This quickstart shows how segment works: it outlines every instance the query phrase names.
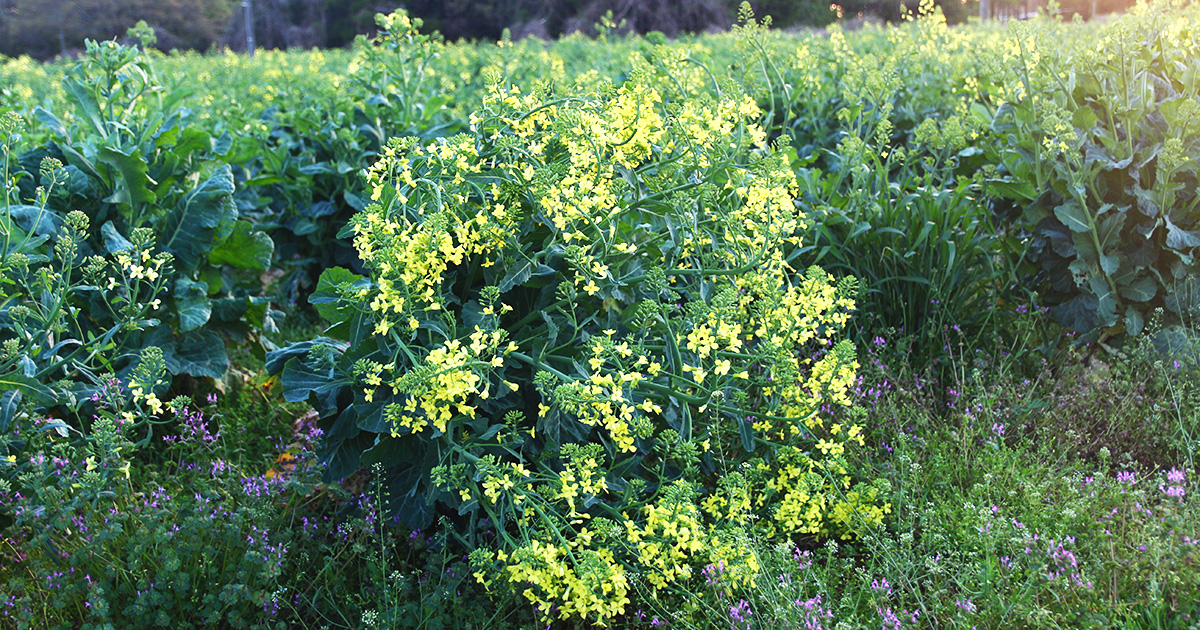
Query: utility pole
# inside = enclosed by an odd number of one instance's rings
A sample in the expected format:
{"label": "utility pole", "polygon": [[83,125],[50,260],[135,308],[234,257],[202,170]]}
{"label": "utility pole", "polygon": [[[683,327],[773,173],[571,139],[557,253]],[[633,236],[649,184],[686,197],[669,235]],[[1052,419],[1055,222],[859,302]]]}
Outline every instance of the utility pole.
{"label": "utility pole", "polygon": [[255,51],[254,24],[252,5],[252,0],[242,0],[242,4],[244,11],[247,50],[250,57],[254,57]]}

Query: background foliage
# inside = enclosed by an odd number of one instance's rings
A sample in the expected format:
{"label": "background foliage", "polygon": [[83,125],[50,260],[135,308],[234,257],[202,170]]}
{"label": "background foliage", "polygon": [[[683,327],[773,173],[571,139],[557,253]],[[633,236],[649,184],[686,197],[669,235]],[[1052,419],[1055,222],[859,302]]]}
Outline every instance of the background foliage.
{"label": "background foliage", "polygon": [[[404,7],[410,14],[424,20],[427,32],[438,31],[449,39],[500,39],[505,31],[517,39],[529,36],[550,39],[575,32],[594,34],[594,26],[607,16],[622,32],[648,33],[656,30],[669,36],[727,29],[735,22],[738,0],[656,0],[651,2],[626,0],[471,0],[390,2],[386,0],[253,0],[255,41],[260,48],[277,49],[349,46],[358,34],[375,34],[374,14]],[[156,32],[161,50],[206,50],[219,46],[245,51],[246,39],[244,15],[240,0],[0,0],[0,53],[13,56],[25,54],[41,59],[82,51],[84,39],[103,40],[120,36],[141,19]],[[816,0],[758,0],[750,3],[758,16],[771,16],[776,27],[819,27],[844,20],[857,24],[861,18],[891,21],[901,20],[903,9],[914,10],[919,2],[886,2],[879,0],[844,0],[835,4]],[[1067,15],[1079,14],[1087,18],[1129,8],[1130,0],[1068,0],[1057,4]],[[1045,0],[992,0],[993,11],[1009,14],[1030,14],[1045,6]],[[952,24],[979,14],[978,2],[936,1]]]}
{"label": "background foliage", "polygon": [[[1101,25],[1043,17],[1018,24],[952,28],[931,3],[891,26],[790,33],[765,29],[745,10],[732,32],[667,37],[625,33],[611,17],[585,37],[449,43],[401,13],[382,17],[380,34],[347,50],[198,54],[103,42],[60,64],[4,59],[0,87],[0,616],[15,627],[169,626],[185,620],[234,627],[519,627],[604,622],[621,627],[998,627],[1013,615],[1039,627],[1185,628],[1194,623],[1198,544],[1195,260],[1196,56],[1200,19],[1193,3],[1146,5]],[[1095,305],[1095,320],[1068,316],[1079,302]],[[154,39],[143,26],[128,41]]]}

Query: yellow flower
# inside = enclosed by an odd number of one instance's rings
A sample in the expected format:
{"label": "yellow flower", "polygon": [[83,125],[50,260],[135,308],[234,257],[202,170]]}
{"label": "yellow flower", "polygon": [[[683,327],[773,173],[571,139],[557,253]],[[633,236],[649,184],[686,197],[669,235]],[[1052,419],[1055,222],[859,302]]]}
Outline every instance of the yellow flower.
{"label": "yellow flower", "polygon": [[163,408],[163,404],[154,393],[152,393],[145,397],[145,403],[153,414],[157,415],[161,413]]}

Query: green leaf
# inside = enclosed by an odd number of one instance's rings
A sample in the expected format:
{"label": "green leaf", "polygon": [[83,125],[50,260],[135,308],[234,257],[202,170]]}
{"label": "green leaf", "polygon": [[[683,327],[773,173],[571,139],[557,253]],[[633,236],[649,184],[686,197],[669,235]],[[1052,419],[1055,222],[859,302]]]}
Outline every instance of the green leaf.
{"label": "green leaf", "polygon": [[1078,202],[1072,200],[1054,208],[1054,213],[1057,219],[1072,231],[1078,233],[1091,231],[1091,223],[1089,215],[1086,209],[1081,206]]}
{"label": "green leaf", "polygon": [[1117,322],[1117,296],[1113,293],[1104,277],[1098,275],[1089,278],[1089,287],[1097,299],[1097,324],[1102,327],[1114,326]]}
{"label": "green leaf", "polygon": [[1038,196],[1037,190],[1031,182],[1019,180],[1007,180],[993,179],[988,181],[988,186],[995,191],[1001,196],[1010,199],[1027,202],[1035,200]]}
{"label": "green leaf", "polygon": [[556,406],[550,409],[547,413],[538,420],[536,431],[539,436],[544,438],[548,448],[556,448],[566,443],[585,441],[590,432],[591,428],[569,415],[563,412]]}
{"label": "green leaf", "polygon": [[1096,327],[1098,300],[1096,296],[1087,294],[1080,294],[1065,302],[1050,308],[1050,314],[1063,326],[1078,332],[1089,332]]}
{"label": "green leaf", "polygon": [[498,286],[500,293],[506,293],[515,286],[519,286],[525,282],[531,277],[533,269],[533,265],[531,261],[527,260],[521,260],[513,266],[509,268],[503,279]]}
{"label": "green leaf", "polygon": [[8,431],[19,407],[22,397],[21,391],[14,389],[0,394],[0,433]]}
{"label": "green leaf", "polygon": [[52,402],[55,397],[53,390],[33,378],[18,371],[14,371],[0,376],[0,391],[18,391],[40,402]]}
{"label": "green leaf", "polygon": [[[389,471],[385,481],[389,490],[388,513],[397,515],[405,527],[412,530],[424,529],[432,524],[436,515],[433,504],[427,499],[428,493],[424,482],[428,474],[428,467],[421,464],[404,465]],[[403,461],[421,462],[420,454],[416,454]]]}
{"label": "green leaf", "polygon": [[1139,335],[1144,327],[1145,319],[1141,312],[1132,306],[1128,306],[1125,312],[1125,323],[1126,333],[1132,336]]}
{"label": "green leaf", "polygon": [[391,427],[383,412],[383,402],[377,402],[368,403],[360,394],[355,402],[355,409],[358,409],[359,418],[358,422],[360,430],[372,433],[391,433]]}
{"label": "green leaf", "polygon": [[157,184],[148,176],[149,166],[144,157],[136,150],[126,153],[110,147],[102,147],[97,155],[98,162],[111,168],[116,176],[110,181],[114,191],[113,195],[106,199],[106,202],[129,205],[148,204],[154,203],[157,197],[149,187]]}
{"label": "green leaf", "polygon": [[1129,300],[1137,302],[1149,302],[1157,293],[1158,285],[1152,276],[1142,276],[1136,280],[1119,288],[1119,292],[1122,297]]}
{"label": "green leaf", "polygon": [[232,233],[212,250],[209,255],[209,263],[216,265],[228,265],[237,269],[258,270],[266,270],[270,264],[274,248],[273,240],[264,232],[256,230],[249,221],[237,220]]}
{"label": "green leaf", "polygon": [[25,232],[37,236],[54,236],[65,224],[60,214],[53,210],[36,206],[24,205],[11,205],[4,210],[0,210],[0,213],[7,213],[8,218]]}
{"label": "green leaf", "polygon": [[337,399],[343,388],[350,383],[347,379],[335,376],[332,362],[327,366],[316,367],[310,353],[315,350],[337,354],[345,351],[346,345],[324,336],[310,341],[295,343],[267,354],[265,367],[269,373],[279,374],[284,398],[290,402],[310,401],[321,417],[329,417],[339,409]]}
{"label": "green leaf", "polygon": [[743,449],[749,453],[755,451],[754,429],[753,424],[750,420],[743,418],[738,418],[738,426],[739,432],[742,442]]}
{"label": "green leaf", "polygon": [[1095,126],[1098,121],[1098,117],[1090,107],[1084,106],[1076,110],[1072,117],[1072,124],[1078,129],[1086,131]]}
{"label": "green leaf", "polygon": [[68,437],[70,432],[74,431],[78,433],[78,431],[61,420],[54,418],[49,418],[39,428],[39,432],[47,432],[52,430],[62,437]]}
{"label": "green leaf", "polygon": [[106,180],[97,169],[95,165],[80,153],[70,146],[64,144],[59,146],[67,160],[68,164],[74,166],[87,176],[92,178],[98,182],[105,182]]}
{"label": "green leaf", "polygon": [[196,330],[172,337],[161,327],[151,339],[162,341],[150,345],[157,345],[162,348],[167,369],[172,375],[186,374],[199,377],[218,378],[223,376],[228,366],[228,360],[224,342],[218,334],[209,330]]}
{"label": "green leaf", "polygon": [[1191,232],[1178,227],[1169,217],[1164,216],[1165,222],[1167,229],[1166,246],[1171,249],[1181,250],[1200,247],[1200,232]]}
{"label": "green leaf", "polygon": [[207,295],[208,287],[207,283],[194,281],[185,277],[180,277],[175,284],[176,309],[180,322],[180,331],[186,332],[200,328],[209,321],[212,313],[212,304]]}
{"label": "green leaf", "polygon": [[186,272],[194,271],[201,261],[206,260],[218,226],[227,218],[236,217],[237,212],[231,197],[234,190],[234,181],[229,165],[223,165],[186,195],[175,208],[169,210],[162,228],[160,245],[175,256],[178,267]]}
{"label": "green leaf", "polygon": [[34,109],[34,116],[52,133],[61,139],[68,139],[69,135],[65,125],[55,115],[39,106]]}
{"label": "green leaf", "polygon": [[364,289],[370,286],[369,280],[344,268],[338,267],[332,267],[322,272],[315,291],[308,298],[310,304],[314,306],[321,316],[332,323],[337,323],[345,321],[355,312],[355,305],[347,303],[341,296],[340,288],[347,285],[357,289]]}
{"label": "green leaf", "polygon": [[[357,426],[357,411],[351,406],[343,410],[335,419],[324,435],[325,441],[327,473],[332,479],[340,479],[353,473],[358,467],[362,453],[374,440],[375,434],[363,433]],[[366,438],[364,443],[355,448],[353,443],[346,443],[360,437]]]}
{"label": "green leaf", "polygon": [[133,248],[133,244],[121,234],[113,223],[110,221],[104,223],[100,230],[107,252],[111,254],[116,252],[125,251]]}
{"label": "green leaf", "polygon": [[1193,322],[1200,317],[1200,279],[1195,276],[1190,276],[1180,281],[1176,282],[1171,285],[1164,299],[1164,306],[1174,314]]}
{"label": "green leaf", "polygon": [[215,155],[226,156],[229,152],[232,146],[232,138],[227,131],[220,136],[212,140],[212,150]]}
{"label": "green leaf", "polygon": [[62,80],[62,84],[66,96],[66,100],[75,106],[77,117],[91,126],[94,134],[102,138],[108,136],[96,97],[82,84],[72,77],[67,77]]}

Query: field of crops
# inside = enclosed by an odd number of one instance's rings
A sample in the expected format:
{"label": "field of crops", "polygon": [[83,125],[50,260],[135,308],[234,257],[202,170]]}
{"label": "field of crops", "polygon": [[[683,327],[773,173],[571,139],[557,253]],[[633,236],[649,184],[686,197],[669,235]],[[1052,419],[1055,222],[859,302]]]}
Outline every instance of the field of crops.
{"label": "field of crops", "polygon": [[671,40],[598,25],[595,37],[451,44],[423,32],[402,12],[380,17],[381,35],[345,51],[167,55],[142,49],[153,31],[132,29],[129,43],[97,43],[75,62],[0,61],[0,627],[28,628],[838,628],[1191,628],[1200,622],[1200,511],[1194,498],[1200,433],[1200,7],[1163,1],[1092,25],[1051,19],[950,28],[930,5],[896,25],[805,33],[775,32],[745,11],[733,31]]}

